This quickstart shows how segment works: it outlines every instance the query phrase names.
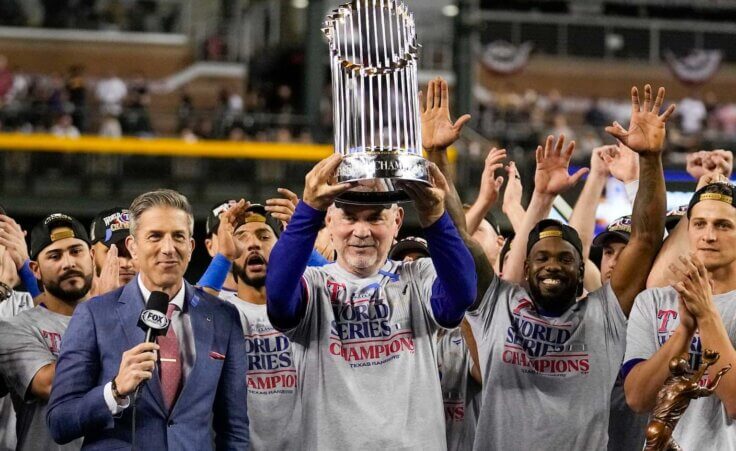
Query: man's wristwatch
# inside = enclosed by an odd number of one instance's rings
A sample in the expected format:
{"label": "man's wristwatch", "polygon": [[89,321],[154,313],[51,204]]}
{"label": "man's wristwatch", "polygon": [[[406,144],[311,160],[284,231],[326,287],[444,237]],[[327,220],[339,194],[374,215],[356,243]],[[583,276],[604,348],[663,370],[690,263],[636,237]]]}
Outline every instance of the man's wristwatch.
{"label": "man's wristwatch", "polygon": [[111,382],[111,389],[113,396],[118,404],[126,398],[126,397],[120,394],[117,388],[116,382],[114,377]]}

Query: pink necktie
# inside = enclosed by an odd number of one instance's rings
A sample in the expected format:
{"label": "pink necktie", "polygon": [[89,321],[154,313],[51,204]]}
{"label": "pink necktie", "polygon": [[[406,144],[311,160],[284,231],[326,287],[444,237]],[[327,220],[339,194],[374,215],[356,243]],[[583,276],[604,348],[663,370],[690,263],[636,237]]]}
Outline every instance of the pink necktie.
{"label": "pink necktie", "polygon": [[[157,342],[160,347],[159,353],[160,361],[160,365],[159,372],[165,405],[171,411],[175,403],[181,387],[182,369],[178,338],[172,325],[170,325],[166,335],[157,337]],[[169,303],[167,313],[167,317],[171,319],[172,314],[177,307],[174,303]]]}

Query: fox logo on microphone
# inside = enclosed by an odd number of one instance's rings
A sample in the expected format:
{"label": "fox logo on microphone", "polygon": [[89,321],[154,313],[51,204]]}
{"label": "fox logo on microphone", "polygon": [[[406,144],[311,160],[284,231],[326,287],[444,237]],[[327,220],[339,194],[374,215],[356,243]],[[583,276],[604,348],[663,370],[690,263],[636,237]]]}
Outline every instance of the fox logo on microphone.
{"label": "fox logo on microphone", "polygon": [[169,326],[169,320],[165,313],[152,309],[144,309],[141,313],[139,320],[139,326],[145,326],[160,333],[165,333]]}

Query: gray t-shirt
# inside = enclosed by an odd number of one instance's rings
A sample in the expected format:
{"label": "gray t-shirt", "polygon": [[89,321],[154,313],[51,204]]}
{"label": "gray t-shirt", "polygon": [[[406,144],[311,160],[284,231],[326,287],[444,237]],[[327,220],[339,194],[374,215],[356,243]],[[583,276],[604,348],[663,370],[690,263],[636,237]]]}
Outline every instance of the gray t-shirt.
{"label": "gray t-shirt", "polygon": [[483,381],[483,396],[474,449],[507,451],[532,449],[565,450],[601,450],[607,447],[610,396],[624,353],[626,319],[609,284],[591,293],[558,317],[550,317],[539,314],[525,289],[495,277],[478,308],[467,313],[478,348]]}
{"label": "gray t-shirt", "polygon": [[[9,394],[9,389],[5,384],[1,369],[0,370],[0,451],[8,451],[15,450],[16,444],[16,417],[11,398]],[[13,291],[12,295],[4,301],[0,302],[0,320],[12,317],[23,311],[33,307],[33,300],[29,293],[23,292]]]}
{"label": "gray t-shirt", "polygon": [[72,317],[54,313],[42,306],[38,306],[24,311],[0,324],[0,365],[3,369],[3,376],[10,391],[17,416],[17,429],[18,449],[31,451],[42,450],[62,450],[66,451],[79,450],[82,444],[81,438],[63,446],[55,444],[48,431],[45,420],[47,403],[32,396],[28,390],[35,375],[43,367],[57,361],[62,337]]}
{"label": "gray t-shirt", "polygon": [[345,449],[446,450],[442,396],[437,368],[435,334],[438,327],[430,307],[431,286],[437,274],[429,258],[409,263],[388,261],[375,276],[360,279],[335,264],[307,268],[302,279],[308,295],[304,318],[295,328],[284,333],[292,340],[292,354],[300,383],[297,387],[302,412],[298,436],[301,441],[300,448],[306,450],[328,450]]}
{"label": "gray t-shirt", "polygon": [[266,305],[259,305],[241,300],[237,295],[228,293],[220,296],[232,303],[239,311],[245,337],[248,362],[247,382],[248,386],[248,410],[250,422],[250,449],[257,451],[262,450],[286,450],[299,449],[301,438],[296,435],[298,413],[296,393],[298,382],[288,338],[273,328],[267,315]]}
{"label": "gray t-shirt", "polygon": [[611,395],[611,410],[609,424],[609,434],[608,451],[641,451],[644,446],[646,439],[646,430],[648,423],[648,414],[638,414],[632,411],[626,402],[623,384],[623,380],[618,376]]}
{"label": "gray t-shirt", "polygon": [[470,375],[472,360],[460,328],[456,328],[444,334],[438,339],[437,352],[438,366],[444,406],[447,446],[449,451],[457,451],[472,450],[480,404],[481,386]]}
{"label": "gray t-shirt", "polygon": [[[649,359],[667,340],[674,332],[679,325],[679,304],[677,292],[671,287],[648,289],[637,296],[631,315],[627,336],[626,362],[637,359]],[[717,396],[714,394],[710,397],[693,400],[681,418],[673,433],[673,437],[684,450],[694,449],[728,451],[736,451],[736,421],[729,419],[726,410]],[[713,296],[713,300],[720,314],[732,344],[736,347],[736,290],[727,293]],[[700,336],[696,333],[690,345],[690,368],[695,369],[700,366],[702,350]],[[704,376],[704,381],[710,377],[707,372]]]}

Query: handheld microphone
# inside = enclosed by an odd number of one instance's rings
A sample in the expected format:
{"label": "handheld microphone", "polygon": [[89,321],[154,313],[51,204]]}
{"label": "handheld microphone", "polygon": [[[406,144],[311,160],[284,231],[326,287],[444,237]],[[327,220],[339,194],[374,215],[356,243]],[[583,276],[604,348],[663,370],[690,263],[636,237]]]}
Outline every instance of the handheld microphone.
{"label": "handheld microphone", "polygon": [[159,291],[153,291],[150,296],[146,305],[146,308],[142,311],[137,325],[146,333],[144,342],[153,342],[158,335],[166,335],[170,322],[166,314],[168,309],[169,297],[166,293]]}
{"label": "handheld microphone", "polygon": [[[141,313],[139,318],[138,325],[145,333],[145,338],[144,342],[154,342],[157,336],[164,335],[167,333],[170,323],[169,319],[166,314],[168,309],[169,297],[166,293],[159,291],[152,291],[145,308]],[[137,398],[142,384],[135,388],[134,398]]]}

